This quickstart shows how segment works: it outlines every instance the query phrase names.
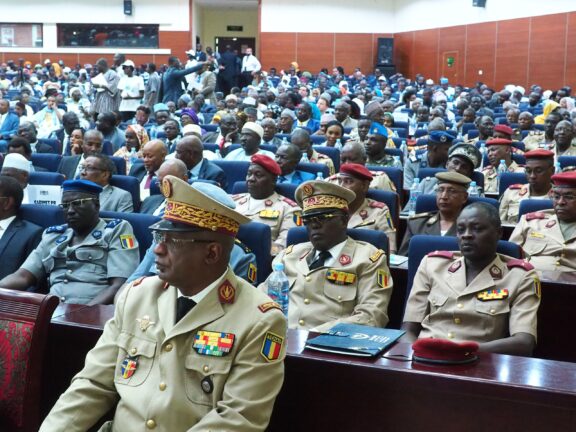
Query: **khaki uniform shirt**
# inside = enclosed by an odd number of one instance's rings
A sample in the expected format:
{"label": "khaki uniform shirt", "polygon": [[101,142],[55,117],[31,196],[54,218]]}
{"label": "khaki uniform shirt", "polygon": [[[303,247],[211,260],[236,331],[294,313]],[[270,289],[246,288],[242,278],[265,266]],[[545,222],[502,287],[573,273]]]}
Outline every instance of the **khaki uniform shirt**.
{"label": "khaki uniform shirt", "polygon": [[466,271],[464,259],[459,252],[434,252],[423,259],[416,274],[405,312],[404,321],[420,323],[422,327],[419,338],[429,337],[449,339],[459,342],[466,341],[474,341],[480,343],[501,339],[519,333],[527,333],[536,337],[537,313],[540,300],[540,284],[537,274],[527,262],[498,254],[495,259],[480,272],[468,286],[466,282]]}
{"label": "khaki uniform shirt", "polygon": [[521,200],[528,199],[549,199],[549,195],[541,196],[530,195],[530,188],[529,184],[513,184],[504,193],[501,198],[499,208],[499,212],[502,223],[514,224],[518,222],[519,206]]}
{"label": "khaki uniform shirt", "polygon": [[390,211],[386,204],[367,198],[356,212],[350,215],[348,223],[348,228],[359,228],[379,231],[384,232],[388,236],[390,253],[395,253],[396,249],[396,232]]}
{"label": "khaki uniform shirt", "polygon": [[139,263],[139,247],[131,226],[128,222],[118,219],[108,220],[100,219],[95,228],[85,238],[80,244],[71,245],[75,231],[67,225],[52,226],[46,229],[38,246],[29,256],[21,267],[33,274],[38,281],[48,278],[50,286],[50,293],[60,297],[61,301],[68,303],[87,304],[108,287],[110,278],[128,278],[137,267]]}
{"label": "khaki uniform shirt", "polygon": [[[484,187],[485,193],[498,193],[498,179],[497,168],[489,164],[482,172],[485,178]],[[513,160],[508,167],[507,172],[523,172],[525,171],[524,167],[519,165]]]}
{"label": "khaki uniform shirt", "polygon": [[[531,130],[528,134],[522,141],[524,143],[526,151],[534,150],[540,148],[544,148],[544,144],[546,141],[545,136],[545,132],[540,130]],[[553,143],[548,143],[551,144]]]}
{"label": "khaki uniform shirt", "polygon": [[[289,327],[304,330],[326,331],[336,324],[342,322],[367,325],[377,327],[385,327],[388,322],[387,309],[392,289],[392,279],[387,265],[386,254],[370,244],[348,238],[339,256],[333,257],[334,263],[329,267],[323,267],[310,271],[309,266],[314,259],[315,251],[310,242],[300,244],[289,247],[274,259],[274,263],[283,263],[290,283],[289,312]],[[266,282],[260,285],[260,289],[266,290]]]}
{"label": "khaki uniform shirt", "polygon": [[[160,432],[193,431],[264,431],[268,423],[275,398],[281,387],[284,376],[283,360],[285,353],[286,319],[269,298],[235,275],[230,267],[196,306],[175,324],[178,290],[155,277],[137,280],[124,291],[116,305],[114,317],[106,324],[101,338],[87,356],[84,369],[75,376],[69,389],[62,395],[41,427],[42,432],[65,432],[87,431],[102,416],[116,406],[113,424],[107,424],[100,430],[118,432],[154,430]],[[212,354],[204,348],[212,346]]]}
{"label": "khaki uniform shirt", "polygon": [[[442,235],[441,231],[440,216],[439,212],[425,212],[427,213],[422,213],[409,217],[405,234],[401,245],[398,251],[398,254],[404,256],[408,256],[408,250],[411,237],[415,235]],[[455,222],[444,235],[449,236],[456,236],[456,225]]]}
{"label": "khaki uniform shirt", "polygon": [[560,228],[559,222],[557,217],[552,209],[545,210],[526,214],[521,217],[509,240],[521,246],[527,256],[527,260],[539,271],[572,271],[576,270],[576,236],[565,238]]}
{"label": "khaki uniform shirt", "polygon": [[576,156],[576,145],[573,143],[567,150],[561,153],[558,153],[558,149],[557,148],[555,149],[554,150],[558,157],[561,156]]}
{"label": "khaki uniform shirt", "polygon": [[236,203],[236,211],[248,217],[253,221],[265,224],[269,226],[271,230],[272,243],[271,248],[271,254],[276,255],[286,247],[286,238],[289,229],[297,226],[297,221],[299,224],[300,209],[295,202],[274,192],[273,194],[253,207],[250,206],[252,199],[249,193],[245,193],[231,196]]}
{"label": "khaki uniform shirt", "polygon": [[[369,186],[370,189],[373,189],[387,191],[396,192],[396,188],[393,182],[384,171],[370,171],[373,177],[373,178]],[[336,184],[338,184],[338,174],[335,174],[326,179],[329,182]]]}
{"label": "khaki uniform shirt", "polygon": [[329,169],[329,174],[331,175],[335,174],[335,167],[333,162],[331,158],[328,156],[324,154],[319,153],[315,150],[313,150],[312,155],[309,159],[310,163],[317,163],[326,165]]}

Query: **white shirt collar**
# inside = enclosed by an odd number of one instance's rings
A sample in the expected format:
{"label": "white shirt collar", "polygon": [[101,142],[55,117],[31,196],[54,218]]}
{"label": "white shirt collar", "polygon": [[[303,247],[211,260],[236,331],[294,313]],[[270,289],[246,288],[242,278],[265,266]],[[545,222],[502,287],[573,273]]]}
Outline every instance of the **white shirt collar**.
{"label": "white shirt collar", "polygon": [[[325,261],[324,265],[328,267],[329,266],[333,265],[339,257],[343,249],[348,238],[345,239],[345,240],[329,249],[328,252],[330,252],[331,256],[330,258]],[[314,260],[318,258],[320,251],[316,251],[314,258]]]}
{"label": "white shirt collar", "polygon": [[0,220],[0,232],[4,232],[14,220],[16,217],[16,215]]}

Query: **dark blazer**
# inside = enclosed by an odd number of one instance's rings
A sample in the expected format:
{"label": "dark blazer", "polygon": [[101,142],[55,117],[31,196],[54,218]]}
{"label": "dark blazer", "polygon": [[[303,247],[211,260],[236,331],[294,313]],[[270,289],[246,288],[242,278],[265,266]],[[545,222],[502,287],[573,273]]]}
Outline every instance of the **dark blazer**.
{"label": "dark blazer", "polygon": [[151,195],[145,199],[141,205],[139,213],[148,214],[153,214],[156,209],[161,205],[164,200],[164,196],[160,194],[158,195]]}
{"label": "dark blazer", "polygon": [[[413,235],[441,235],[440,228],[440,217],[439,212],[429,212],[427,213],[423,213],[410,217],[407,222],[407,226],[403,241],[398,251],[398,255],[408,256],[408,249],[410,240]],[[454,223],[445,235],[448,236],[456,236],[456,224]]]}
{"label": "dark blazer", "polygon": [[144,164],[142,163],[136,163],[131,166],[131,167],[130,171],[128,175],[133,176],[137,178],[140,183],[147,174],[147,172]]}
{"label": "dark blazer", "polygon": [[216,140],[220,133],[218,132],[207,132],[202,138],[202,142],[204,143],[208,143],[213,144],[211,143],[216,143]]}
{"label": "dark blazer", "polygon": [[36,145],[36,153],[54,153],[54,148],[50,145],[42,142],[39,139]]}
{"label": "dark blazer", "polygon": [[222,189],[226,189],[227,185],[227,178],[223,170],[218,166],[212,162],[206,159],[203,159],[200,169],[199,173],[198,178],[204,180],[210,180],[216,182]]}
{"label": "dark blazer", "polygon": [[81,159],[81,155],[75,155],[71,156],[64,156],[62,159],[58,168],[58,172],[64,175],[68,179],[74,179],[74,176],[79,163]]}
{"label": "dark blazer", "polygon": [[40,226],[16,217],[16,218],[9,226],[0,240],[0,259],[3,263],[0,267],[0,279],[17,271],[29,255],[36,247],[39,243],[42,236],[43,230]]}

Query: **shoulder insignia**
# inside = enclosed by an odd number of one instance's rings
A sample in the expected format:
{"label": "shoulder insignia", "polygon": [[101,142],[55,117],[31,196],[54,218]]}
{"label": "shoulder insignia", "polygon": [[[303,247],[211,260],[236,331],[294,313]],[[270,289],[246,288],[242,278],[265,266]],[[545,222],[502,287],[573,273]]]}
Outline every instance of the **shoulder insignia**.
{"label": "shoulder insignia", "polygon": [[431,212],[426,212],[424,213],[420,213],[410,216],[409,217],[410,220],[415,219],[431,216]]}
{"label": "shoulder insignia", "polygon": [[387,206],[383,203],[378,201],[370,201],[369,206],[372,208],[384,208]]}
{"label": "shoulder insignia", "polygon": [[278,303],[271,301],[259,305],[258,308],[262,313],[265,313],[269,311],[269,310],[276,309],[282,311],[282,309]]}
{"label": "shoulder insignia", "polygon": [[48,227],[45,232],[46,234],[55,233],[64,233],[67,228],[67,224],[62,224],[64,225],[56,225]]}
{"label": "shoulder insignia", "polygon": [[98,240],[99,239],[102,237],[102,231],[98,230],[96,230],[92,232],[92,236],[96,239]]}
{"label": "shoulder insignia", "polygon": [[455,272],[461,267],[462,263],[461,261],[455,261],[455,262],[451,264],[451,265],[448,269],[449,272],[453,273]]}
{"label": "shoulder insignia", "polygon": [[138,286],[143,282],[146,277],[141,277],[133,281],[132,286],[134,287]]}
{"label": "shoulder insignia", "polygon": [[359,224],[354,227],[354,228],[358,228],[368,226],[373,225],[377,222],[376,221],[375,219],[369,219],[371,220],[366,220]]}
{"label": "shoulder insignia", "polygon": [[380,257],[384,255],[385,253],[383,250],[379,249],[369,258],[371,262],[375,263],[376,262],[380,259]]}
{"label": "shoulder insignia", "polygon": [[285,197],[281,200],[286,203],[292,207],[297,207],[297,203],[294,201],[288,198]]}
{"label": "shoulder insignia", "polygon": [[106,225],[106,228],[114,228],[122,222],[122,220],[120,219],[112,219],[111,221],[110,219]]}
{"label": "shoulder insignia", "polygon": [[254,284],[256,282],[257,278],[257,268],[255,264],[251,263],[249,263],[247,274],[247,276],[250,282]]}
{"label": "shoulder insignia", "polygon": [[437,222],[438,218],[438,214],[433,214],[430,219],[425,223],[428,225],[432,225]]}
{"label": "shoulder insignia", "polygon": [[235,194],[231,195],[231,198],[236,201],[237,200],[241,199],[243,196],[243,194]]}
{"label": "shoulder insignia", "polygon": [[546,219],[546,215],[542,212],[530,212],[532,213],[528,213],[525,215],[526,221],[528,221],[538,219]]}
{"label": "shoulder insignia", "polygon": [[520,259],[513,259],[507,262],[507,267],[510,269],[517,267],[522,268],[527,271],[535,269],[534,268],[534,266],[527,261]]}
{"label": "shoulder insignia", "polygon": [[370,171],[370,173],[371,173],[373,177],[379,177],[383,175],[384,174],[386,174],[382,171]]}
{"label": "shoulder insignia", "polygon": [[454,257],[454,253],[449,251],[435,251],[427,254],[428,257],[439,257],[448,259],[452,259]]}
{"label": "shoulder insignia", "polygon": [[291,253],[292,253],[294,245],[293,247],[293,245],[289,245],[285,250],[285,255],[287,255]]}
{"label": "shoulder insignia", "polygon": [[226,279],[220,286],[218,290],[219,299],[220,303],[234,303],[235,295],[235,289],[233,285]]}
{"label": "shoulder insignia", "polygon": [[56,238],[56,243],[59,244],[63,242],[67,239],[67,236],[65,235],[60,235],[60,236]]}
{"label": "shoulder insignia", "polygon": [[523,184],[513,184],[509,186],[509,189],[513,190],[517,190],[522,188]]}
{"label": "shoulder insignia", "polygon": [[248,254],[248,253],[252,253],[252,250],[246,245],[237,238],[235,238],[235,244],[241,248],[242,248],[243,251]]}
{"label": "shoulder insignia", "polygon": [[529,186],[525,185],[524,184],[519,193],[520,196],[522,196],[526,195],[529,191]]}
{"label": "shoulder insignia", "polygon": [[302,212],[299,210],[293,212],[293,221],[296,226],[301,226],[303,225],[302,220]]}
{"label": "shoulder insignia", "polygon": [[386,288],[388,286],[389,278],[389,273],[387,270],[379,269],[377,271],[377,277],[376,281],[378,286],[382,288]]}
{"label": "shoulder insignia", "polygon": [[135,248],[136,244],[136,242],[135,237],[131,234],[127,234],[123,235],[120,235],[120,241],[122,249],[131,249]]}
{"label": "shoulder insignia", "polygon": [[284,338],[271,332],[267,332],[264,338],[261,350],[261,354],[267,362],[278,360],[280,357]]}

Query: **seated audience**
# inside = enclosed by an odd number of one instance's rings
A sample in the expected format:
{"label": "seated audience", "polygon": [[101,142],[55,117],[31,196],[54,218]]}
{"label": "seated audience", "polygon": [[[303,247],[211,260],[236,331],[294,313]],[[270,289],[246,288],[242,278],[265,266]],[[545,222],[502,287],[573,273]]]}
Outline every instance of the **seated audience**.
{"label": "seated audience", "polygon": [[411,153],[404,164],[404,181],[403,188],[408,191],[412,186],[414,178],[418,177],[418,172],[420,168],[445,168],[448,158],[448,152],[454,138],[450,133],[442,131],[431,131],[429,135],[425,152],[419,154]]}
{"label": "seated audience", "polygon": [[306,181],[313,180],[317,177],[312,173],[296,169],[302,157],[302,154],[299,147],[293,144],[281,144],[276,151],[275,159],[281,169],[281,173],[278,179],[277,183],[288,183],[298,185]]}
{"label": "seated audience", "polygon": [[240,139],[241,147],[229,152],[224,159],[232,161],[250,161],[252,156],[256,154],[264,155],[274,159],[275,155],[271,152],[260,148],[261,141],[263,136],[263,129],[259,124],[251,122],[246,122],[241,129]]}
{"label": "seated audience", "polygon": [[32,160],[32,151],[28,142],[24,137],[15,136],[9,141],[8,145],[7,154],[16,153],[21,155],[25,157],[29,161],[30,165],[30,172],[45,172],[49,170],[39,166],[33,165]]}
{"label": "seated audience", "polygon": [[33,153],[54,153],[53,147],[48,144],[42,142],[38,140],[37,135],[37,130],[35,125],[31,122],[25,121],[20,124],[18,128],[18,135],[27,139],[30,144]]}
{"label": "seated audience", "polygon": [[197,136],[191,135],[180,139],[176,146],[175,156],[185,164],[188,171],[188,179],[193,181],[198,180],[207,180],[215,182],[220,187],[225,189],[227,185],[226,175],[221,168],[204,157],[203,145],[201,140]]}
{"label": "seated audience", "polygon": [[[366,149],[363,145],[358,142],[353,141],[351,142],[347,142],[343,147],[340,154],[340,161],[341,165],[349,163],[364,165],[366,165],[367,158]],[[370,188],[373,189],[396,192],[396,187],[385,171],[369,171],[372,177],[372,180],[370,184]],[[338,175],[333,175],[328,178],[327,181],[337,183],[338,181]]]}
{"label": "seated audience", "polygon": [[145,144],[142,149],[143,163],[137,163],[132,165],[129,174],[137,178],[140,182],[140,196],[141,200],[145,200],[150,195],[150,185],[157,171],[166,158],[167,152],[166,147],[161,140],[155,139]]}
{"label": "seated audience", "polygon": [[68,179],[75,179],[79,178],[81,171],[81,167],[84,163],[87,156],[96,153],[102,153],[103,137],[102,133],[97,130],[92,129],[85,132],[81,148],[82,152],[83,153],[70,156],[64,156],[62,159],[58,168],[58,172],[64,175]]}
{"label": "seated audience", "polygon": [[524,168],[516,163],[512,158],[512,141],[507,139],[497,138],[486,141],[487,155],[490,164],[482,170],[485,179],[484,182],[484,189],[486,193],[499,193],[498,188],[498,169],[501,160],[504,160],[507,168],[507,172],[524,172]]}
{"label": "seated audience", "polygon": [[131,156],[132,149],[134,149],[136,158],[141,159],[142,157],[142,148],[149,140],[149,138],[145,128],[138,124],[131,124],[127,126],[125,133],[125,145],[112,155],[116,157],[123,157],[126,161],[126,172],[129,173],[132,165]]}
{"label": "seated audience", "polygon": [[16,180],[23,190],[22,204],[30,204],[28,192],[28,186],[31,169],[30,161],[22,155],[18,153],[11,153],[6,155],[2,164],[1,175],[10,177]]}
{"label": "seated audience", "polygon": [[291,139],[291,144],[296,145],[300,149],[302,153],[306,153],[310,163],[319,163],[324,164],[328,166],[330,175],[334,175],[335,171],[334,163],[330,157],[324,154],[319,153],[313,148],[311,140],[309,131],[307,129],[297,128],[292,132]]}

